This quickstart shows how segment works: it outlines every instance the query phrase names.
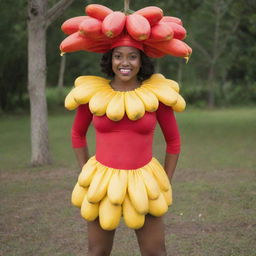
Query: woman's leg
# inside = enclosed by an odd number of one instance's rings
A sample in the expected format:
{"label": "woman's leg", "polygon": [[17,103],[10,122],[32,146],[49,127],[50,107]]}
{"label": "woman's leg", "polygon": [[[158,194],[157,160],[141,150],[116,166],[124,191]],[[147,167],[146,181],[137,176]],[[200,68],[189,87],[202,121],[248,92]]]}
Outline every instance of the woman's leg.
{"label": "woman's leg", "polygon": [[142,256],[166,256],[165,240],[164,229],[164,225],[162,217],[156,217],[149,215],[148,214],[145,218],[145,222],[144,226],[140,229],[136,230],[136,234]]}
{"label": "woman's leg", "polygon": [[88,222],[88,244],[89,256],[109,256],[111,252],[114,238],[115,230],[111,231],[107,231],[102,229],[100,226],[98,218],[96,220],[92,222]]}

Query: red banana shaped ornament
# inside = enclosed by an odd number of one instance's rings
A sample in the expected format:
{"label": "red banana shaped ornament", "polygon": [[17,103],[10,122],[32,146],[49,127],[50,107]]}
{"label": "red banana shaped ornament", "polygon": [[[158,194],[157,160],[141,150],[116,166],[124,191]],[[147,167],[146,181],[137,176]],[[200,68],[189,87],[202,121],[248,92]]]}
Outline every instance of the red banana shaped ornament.
{"label": "red banana shaped ornament", "polygon": [[179,25],[183,26],[182,20],[176,17],[172,16],[165,16],[159,21],[162,22],[173,22],[179,24]]}
{"label": "red banana shaped ornament", "polygon": [[153,44],[149,42],[146,42],[144,43],[163,52],[169,55],[171,55],[177,57],[189,57],[190,54],[191,56],[192,50],[185,42],[184,42],[178,39],[172,39],[172,40],[160,42],[154,42]]}
{"label": "red banana shaped ornament", "polygon": [[112,12],[114,12],[111,9],[105,6],[98,4],[91,4],[85,7],[85,13],[90,16],[100,20],[103,21],[107,15],[108,15]]}
{"label": "red banana shaped ornament", "polygon": [[151,33],[149,39],[147,41],[153,42],[158,41],[164,41],[172,39],[174,33],[171,27],[166,24],[162,23],[158,23],[151,27]]}
{"label": "red banana shaped ornament", "polygon": [[151,26],[155,25],[156,24],[162,19],[163,15],[163,11],[159,7],[153,6],[149,6],[144,8],[143,8],[135,12],[135,14],[137,14],[141,15],[147,19]]}
{"label": "red banana shaped ornament", "polygon": [[159,22],[167,25],[173,30],[173,38],[179,39],[181,40],[185,39],[186,35],[186,31],[184,27],[174,22],[161,22],[163,21]]}
{"label": "red banana shaped ornament", "polygon": [[75,32],[64,39],[60,45],[60,49],[62,54],[68,52],[72,52],[84,50],[85,51],[91,51],[96,50],[96,52],[104,52],[108,50],[110,46],[109,42],[105,40],[94,40],[85,36],[81,35],[81,33],[79,32]]}
{"label": "red banana shaped ornament", "polygon": [[148,39],[150,35],[151,31],[151,28],[149,23],[147,19],[140,15],[135,13],[128,16],[127,15],[126,24],[126,28],[130,36],[134,38],[134,39],[138,41],[142,41]]}
{"label": "red banana shaped ornament", "polygon": [[107,37],[112,38],[113,38],[119,35],[123,30],[125,25],[126,19],[126,18],[125,14],[119,11],[115,11],[106,16],[102,24],[102,31]]}
{"label": "red banana shaped ornament", "polygon": [[62,24],[61,29],[65,34],[69,35],[74,33],[78,31],[79,30],[79,26],[82,22],[88,18],[88,16],[76,16],[78,17],[74,17],[67,20]]}
{"label": "red banana shaped ornament", "polygon": [[79,31],[83,34],[89,37],[93,38],[97,38],[101,36],[102,36],[102,21],[99,20],[95,18],[88,16],[88,18],[84,20],[84,21],[80,23],[79,27]]}
{"label": "red banana shaped ornament", "polygon": [[144,51],[146,55],[152,58],[160,58],[166,55],[167,54],[159,50],[148,45],[144,45]]}

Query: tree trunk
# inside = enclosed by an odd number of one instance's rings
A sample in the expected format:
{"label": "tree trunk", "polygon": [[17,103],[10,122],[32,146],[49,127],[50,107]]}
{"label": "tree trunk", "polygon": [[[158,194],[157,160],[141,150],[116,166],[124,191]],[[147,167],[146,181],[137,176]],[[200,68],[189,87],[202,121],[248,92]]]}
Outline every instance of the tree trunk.
{"label": "tree trunk", "polygon": [[155,62],[155,73],[161,73],[161,66],[160,59],[156,59]]}
{"label": "tree trunk", "polygon": [[219,0],[216,0],[214,4],[215,20],[214,36],[213,40],[212,57],[209,68],[208,77],[208,107],[210,108],[214,108],[215,106],[215,66],[218,59],[219,50],[220,30],[220,24],[222,16],[222,9],[221,4]]}
{"label": "tree trunk", "polygon": [[58,82],[58,87],[59,91],[62,91],[64,86],[64,76],[65,72],[66,60],[66,55],[63,55],[61,58],[59,73]]}
{"label": "tree trunk", "polygon": [[124,13],[128,13],[128,11],[130,7],[129,8],[130,0],[124,0]]}
{"label": "tree trunk", "polygon": [[207,87],[208,85],[208,98],[207,102],[208,104],[208,108],[212,109],[213,107],[214,109],[215,103],[215,91],[214,74],[214,65],[215,64],[211,63],[208,74]]}
{"label": "tree trunk", "polygon": [[46,79],[46,30],[45,23],[43,20],[47,5],[47,1],[31,1],[28,7],[29,18],[28,21],[28,89],[30,100],[31,126],[31,164],[34,166],[48,164],[51,162],[48,144],[48,129],[47,108],[47,104],[45,95]]}
{"label": "tree trunk", "polygon": [[47,9],[48,0],[28,0],[28,19],[27,23],[28,31],[28,90],[30,99],[31,125],[31,164],[34,166],[49,164],[51,160],[48,143],[48,130],[47,105],[45,92],[46,84],[46,29],[74,0],[61,0],[54,5],[51,9]]}
{"label": "tree trunk", "polygon": [[185,60],[181,59],[183,60],[179,60],[178,65],[177,81],[180,85],[181,84],[182,78],[182,64],[184,63],[181,63]]}

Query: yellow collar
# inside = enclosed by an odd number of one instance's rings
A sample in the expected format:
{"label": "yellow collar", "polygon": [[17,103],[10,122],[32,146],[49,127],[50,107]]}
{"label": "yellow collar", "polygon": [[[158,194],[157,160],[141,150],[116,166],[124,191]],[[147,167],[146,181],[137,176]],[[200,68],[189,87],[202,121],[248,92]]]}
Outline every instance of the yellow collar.
{"label": "yellow collar", "polygon": [[110,85],[110,80],[96,76],[80,76],[75,81],[75,88],[72,89],[65,99],[65,107],[69,110],[75,109],[80,105],[89,103],[90,112],[97,116],[102,116],[106,114],[108,118],[114,121],[118,121],[122,119],[125,112],[130,120],[137,120],[143,117],[146,111],[153,112],[157,110],[159,103],[159,101],[166,105],[172,107],[173,111],[182,112],[185,108],[186,103],[183,98],[179,94],[179,85],[174,81],[166,78],[160,74],[153,74],[150,78],[144,81],[140,87],[130,91],[120,92],[122,91],[115,91]]}

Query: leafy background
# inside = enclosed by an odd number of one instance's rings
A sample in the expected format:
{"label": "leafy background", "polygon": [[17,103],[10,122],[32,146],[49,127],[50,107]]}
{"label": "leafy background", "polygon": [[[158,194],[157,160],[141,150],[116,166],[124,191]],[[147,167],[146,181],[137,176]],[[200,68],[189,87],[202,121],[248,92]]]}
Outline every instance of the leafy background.
{"label": "leafy background", "polygon": [[[210,89],[215,97],[214,106],[252,105],[256,100],[256,85],[255,81],[256,75],[256,61],[254,57],[256,53],[256,47],[255,43],[256,33],[255,23],[256,19],[256,2],[252,0],[207,0],[201,1],[197,0],[163,1],[156,0],[153,5],[161,7],[166,15],[176,16],[182,19],[187,32],[186,42],[193,48],[193,54],[187,65],[184,60],[168,56],[156,61],[157,69],[169,78],[179,81],[182,88],[182,93],[189,104],[200,107],[206,107],[209,102],[208,95]],[[15,5],[10,1],[2,0],[0,12],[1,18],[0,28],[1,36],[0,49],[1,53],[0,64],[0,107],[1,111],[8,111],[27,110],[29,104],[27,94],[27,61],[26,0],[15,0]],[[70,17],[84,15],[84,6],[91,3],[103,4],[115,10],[122,10],[124,1],[106,1],[102,0],[96,1],[86,1],[76,0],[61,17],[50,26],[47,32],[47,88],[55,88],[57,84],[61,59],[58,48],[60,43],[65,37],[60,28],[61,24]],[[79,52],[67,55],[64,86],[72,86],[75,78],[82,74],[97,74],[101,75],[98,63],[101,55],[92,53]],[[146,6],[152,5],[152,1],[130,1],[130,9],[137,10]],[[57,2],[56,0],[48,1],[50,6]]]}

